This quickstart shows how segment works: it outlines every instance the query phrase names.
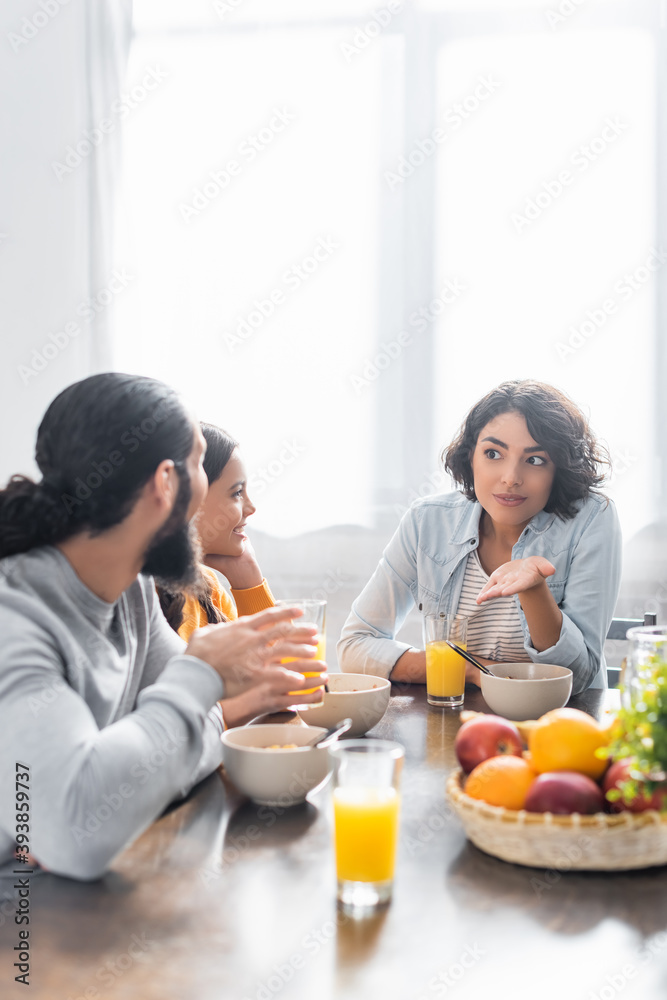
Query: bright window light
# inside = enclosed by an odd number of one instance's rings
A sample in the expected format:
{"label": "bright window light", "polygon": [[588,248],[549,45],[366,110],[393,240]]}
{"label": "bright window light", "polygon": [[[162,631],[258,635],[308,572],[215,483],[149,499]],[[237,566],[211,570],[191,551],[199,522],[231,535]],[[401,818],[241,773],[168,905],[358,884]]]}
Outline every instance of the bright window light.
{"label": "bright window light", "polygon": [[244,34],[137,35],[127,78],[139,77],[147,66],[160,66],[168,79],[127,123],[124,164],[124,263],[137,278],[119,309],[115,364],[121,369],[155,375],[184,390],[201,418],[222,425],[241,442],[258,506],[256,527],[286,535],[333,523],[362,522],[369,516],[372,420],[372,395],[355,393],[350,377],[372,352],[376,337],[378,123],[380,119],[382,44],[352,67],[342,58],[335,33],[307,29]]}
{"label": "bright window light", "polygon": [[[656,278],[667,259],[655,241],[655,69],[650,36],[642,31],[610,31],[475,38],[443,46],[439,60],[438,96],[441,116],[450,115],[449,134],[438,155],[437,231],[439,235],[436,274],[458,273],[467,290],[436,330],[440,386],[437,425],[446,441],[478,396],[504,379],[530,376],[558,385],[587,411],[595,431],[608,442],[616,470],[609,493],[616,499],[627,537],[651,519],[650,499],[654,481],[653,396],[654,302]],[[494,93],[474,95],[479,78],[490,80]]]}

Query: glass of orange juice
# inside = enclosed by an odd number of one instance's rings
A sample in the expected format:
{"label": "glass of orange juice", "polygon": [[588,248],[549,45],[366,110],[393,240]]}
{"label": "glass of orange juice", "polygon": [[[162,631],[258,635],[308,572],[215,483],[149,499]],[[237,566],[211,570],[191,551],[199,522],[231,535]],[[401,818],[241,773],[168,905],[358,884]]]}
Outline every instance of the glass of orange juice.
{"label": "glass of orange juice", "polygon": [[[303,616],[293,621],[298,625],[314,625],[317,629],[317,653],[315,659],[326,662],[326,610],[327,604],[326,600],[306,599],[295,599],[293,600],[279,600],[275,602],[276,606],[297,608],[303,611]],[[316,692],[321,685],[298,692],[288,692],[297,696]],[[304,677],[320,677],[320,671],[303,671]],[[281,663],[293,662],[296,658],[292,657],[282,658]],[[302,706],[308,708],[312,705]],[[316,704],[322,705],[323,701]],[[314,703],[312,707],[316,707]]]}
{"label": "glass of orange juice", "polygon": [[430,705],[445,707],[457,707],[462,705],[464,697],[466,661],[447,645],[447,640],[454,642],[462,648],[467,650],[467,618],[460,615],[437,614],[424,616],[424,633],[425,643],[427,700]]}
{"label": "glass of orange juice", "polygon": [[337,897],[340,903],[353,909],[374,907],[389,902],[392,893],[399,822],[400,796],[400,777],[405,751],[400,744],[381,740],[363,739],[340,742],[329,750],[333,765],[334,837],[338,888]]}

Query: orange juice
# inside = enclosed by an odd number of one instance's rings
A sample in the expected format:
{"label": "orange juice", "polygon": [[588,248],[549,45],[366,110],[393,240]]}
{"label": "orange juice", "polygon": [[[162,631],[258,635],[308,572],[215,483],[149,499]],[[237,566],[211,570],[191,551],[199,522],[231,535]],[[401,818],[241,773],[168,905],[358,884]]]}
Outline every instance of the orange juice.
{"label": "orange juice", "polygon": [[[326,636],[318,637],[316,659],[326,663]],[[313,693],[319,689],[320,685],[317,687],[298,692],[287,692],[291,695],[297,695]],[[303,671],[303,677],[320,677],[320,671]],[[292,662],[297,658],[293,657],[282,658],[281,663]]]}
{"label": "orange juice", "polygon": [[343,786],[335,789],[333,795],[335,826],[335,841],[337,876],[339,881],[362,882],[384,882],[393,880],[398,828],[400,797],[396,789],[392,787],[377,789],[354,786]]}
{"label": "orange juice", "polygon": [[[465,673],[466,661],[443,641],[429,641],[426,645],[426,662],[427,694],[440,698],[462,696],[465,688]],[[457,644],[467,650],[467,643],[458,641]]]}

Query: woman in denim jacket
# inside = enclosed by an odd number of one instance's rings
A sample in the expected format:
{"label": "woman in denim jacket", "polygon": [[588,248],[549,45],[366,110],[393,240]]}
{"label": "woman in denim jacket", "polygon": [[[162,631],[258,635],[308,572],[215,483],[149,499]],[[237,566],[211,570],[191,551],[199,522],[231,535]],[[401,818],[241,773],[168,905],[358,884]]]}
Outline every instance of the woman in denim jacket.
{"label": "woman in denim jacket", "polygon": [[[620,586],[621,536],[614,504],[597,491],[604,478],[600,467],[608,463],[605,452],[596,442],[581,411],[563,394],[547,384],[527,380],[506,382],[490,392],[471,409],[455,441],[443,453],[444,465],[462,491],[422,498],[411,506],[386,548],[375,573],[353,605],[337,648],[343,671],[371,673],[401,681],[425,683],[425,653],[394,638],[414,603],[422,613],[480,614],[472,644],[469,619],[468,649],[487,663],[520,659],[559,664],[573,670],[573,693],[607,685],[603,646]],[[478,683],[479,670],[467,667],[467,679]],[[503,657],[503,645],[514,653]]]}

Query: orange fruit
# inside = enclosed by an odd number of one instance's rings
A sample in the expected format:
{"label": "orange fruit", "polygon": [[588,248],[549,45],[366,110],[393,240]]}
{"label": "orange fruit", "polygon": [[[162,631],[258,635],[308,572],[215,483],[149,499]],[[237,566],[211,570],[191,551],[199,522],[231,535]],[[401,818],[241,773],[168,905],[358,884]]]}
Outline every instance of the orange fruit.
{"label": "orange fruit", "polygon": [[465,784],[465,793],[471,797],[494,805],[516,810],[523,808],[530,787],[536,777],[536,773],[529,763],[521,757],[503,755],[490,758],[477,765],[470,774]]}
{"label": "orange fruit", "polygon": [[587,713],[575,709],[561,708],[547,713],[540,719],[530,735],[529,747],[533,766],[539,773],[563,770],[572,770],[586,775],[595,780],[600,778],[608,766],[608,760],[596,757],[595,750],[608,744],[610,736],[608,728],[603,728]]}

